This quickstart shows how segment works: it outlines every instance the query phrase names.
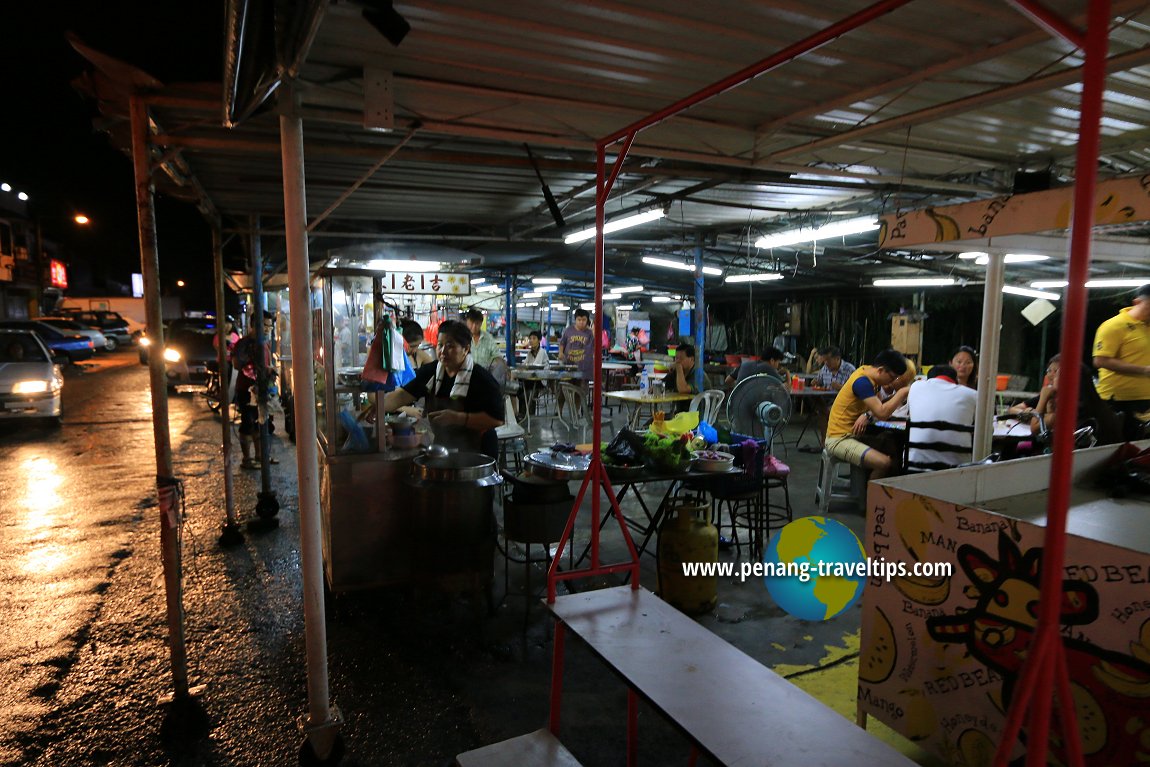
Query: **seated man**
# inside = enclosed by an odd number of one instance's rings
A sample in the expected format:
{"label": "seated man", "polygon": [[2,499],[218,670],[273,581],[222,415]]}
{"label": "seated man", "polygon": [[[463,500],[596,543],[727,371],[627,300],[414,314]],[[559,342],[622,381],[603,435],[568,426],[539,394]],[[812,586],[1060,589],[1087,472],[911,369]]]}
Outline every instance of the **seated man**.
{"label": "seated man", "polygon": [[817,372],[813,384],[814,388],[828,389],[837,391],[842,387],[856,368],[852,363],[843,360],[841,350],[836,346],[828,346],[818,349],[818,361],[822,363],[820,368]]}
{"label": "seated man", "polygon": [[[683,344],[678,346],[671,368],[667,375],[667,390],[682,394],[697,394],[698,390],[695,384],[695,375],[696,357],[695,346],[688,344]],[[689,400],[684,400],[676,403],[675,412],[684,412],[689,409]]]}
{"label": "seated man", "polygon": [[870,419],[886,419],[907,400],[908,387],[899,388],[885,403],[879,400],[878,392],[882,387],[891,385],[906,372],[908,365],[902,354],[892,349],[878,353],[872,364],[858,368],[841,388],[833,403],[828,421],[826,437],[826,451],[837,459],[871,470],[871,479],[886,477],[896,465],[892,456],[878,448],[881,439],[864,433]]}
{"label": "seated man", "polygon": [[916,382],[910,386],[907,400],[911,423],[908,438],[907,471],[918,472],[950,468],[971,460],[973,444],[973,429],[977,399],[977,390],[957,384],[957,372],[950,365],[934,365],[929,372],[927,380]]}
{"label": "seated man", "polygon": [[746,378],[753,375],[762,374],[770,375],[781,382],[785,382],[785,375],[780,369],[780,365],[785,357],[784,352],[772,346],[766,349],[761,355],[761,360],[743,360],[738,369],[724,379],[724,386],[729,388]]}

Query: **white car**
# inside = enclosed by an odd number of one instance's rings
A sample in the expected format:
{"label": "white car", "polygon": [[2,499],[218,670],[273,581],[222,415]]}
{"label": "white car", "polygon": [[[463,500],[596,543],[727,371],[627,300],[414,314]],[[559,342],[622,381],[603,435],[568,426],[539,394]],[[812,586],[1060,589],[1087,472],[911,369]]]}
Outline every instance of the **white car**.
{"label": "white car", "polygon": [[31,418],[42,419],[54,426],[60,425],[62,414],[62,399],[63,375],[48,349],[35,333],[25,330],[0,329],[0,420]]}
{"label": "white car", "polygon": [[82,324],[66,317],[38,317],[36,319],[60,330],[69,333],[83,336],[92,340],[94,348],[98,350],[113,351],[118,346],[115,341],[106,337],[100,330]]}

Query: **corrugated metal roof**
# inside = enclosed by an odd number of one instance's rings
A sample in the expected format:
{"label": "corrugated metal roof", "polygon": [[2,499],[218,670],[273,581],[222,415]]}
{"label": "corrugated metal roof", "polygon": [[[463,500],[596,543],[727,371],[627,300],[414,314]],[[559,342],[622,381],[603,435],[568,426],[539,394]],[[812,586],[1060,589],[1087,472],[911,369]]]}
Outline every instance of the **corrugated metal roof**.
{"label": "corrugated metal roof", "polygon": [[[409,133],[414,137],[316,228],[313,248],[326,249],[384,236],[392,242],[436,240],[487,255],[493,265],[527,257],[589,263],[590,245],[562,246],[561,233],[593,220],[594,141],[865,8],[866,3],[709,0],[693,4],[648,0],[503,0],[437,0],[394,4],[412,30],[396,47],[363,18],[361,4],[341,1],[328,6],[297,82],[303,111],[309,216],[326,210]],[[788,289],[829,284],[857,284],[875,273],[956,269],[952,255],[942,252],[868,259],[874,238],[828,244],[815,259],[809,248],[760,254],[749,244],[764,232],[835,214],[862,215],[956,203],[1011,192],[1017,171],[1048,171],[1057,185],[1073,180],[1082,52],[1053,37],[1001,0],[916,0],[797,59],[638,134],[607,213],[653,204],[670,205],[666,219],[609,238],[612,267],[651,277],[638,254],[689,253],[700,236],[709,261],[752,268],[777,261],[793,270]],[[177,153],[224,217],[241,223],[253,212],[272,222],[283,213],[277,117],[267,111],[228,131],[220,126],[220,89],[171,87],[152,100],[162,151]],[[1101,171],[1114,174],[1147,172],[1150,158],[1150,3],[1117,0],[1113,5],[1109,75],[1104,103]],[[390,73],[394,131],[364,130],[365,78],[376,72]],[[529,145],[568,225],[556,227],[523,144]],[[1082,26],[1085,2],[1052,0],[1045,5]],[[1098,270],[1150,274],[1150,267],[1127,260],[1100,261]],[[1130,227],[1118,237],[1145,243],[1146,230]],[[1057,271],[1047,263],[1033,273]]]}

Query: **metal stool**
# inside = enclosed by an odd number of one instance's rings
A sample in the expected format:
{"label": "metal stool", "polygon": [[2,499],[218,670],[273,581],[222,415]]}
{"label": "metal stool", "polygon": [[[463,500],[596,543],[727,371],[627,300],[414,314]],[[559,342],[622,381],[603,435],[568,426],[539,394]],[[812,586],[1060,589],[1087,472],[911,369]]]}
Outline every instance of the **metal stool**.
{"label": "metal stool", "polygon": [[736,558],[741,558],[740,528],[748,531],[748,543],[752,557],[761,556],[766,533],[761,480],[757,477],[753,483],[746,478],[728,479],[721,485],[715,484],[711,488],[712,519],[717,528],[721,529],[725,505],[731,532],[731,539],[736,549]]}
{"label": "metal stool", "polygon": [[[790,470],[789,466],[770,456],[771,461],[769,465],[764,465],[763,490],[764,496],[763,503],[767,518],[767,532],[781,528],[793,520],[793,512],[789,496],[789,486],[788,482]],[[783,493],[783,503],[770,503],[770,490],[782,489]]]}
{"label": "metal stool", "polygon": [[[832,501],[848,502],[856,509],[862,508],[865,504],[867,473],[865,469],[839,460],[824,449],[821,456],[821,462],[815,502],[819,509],[820,514],[827,514]],[[843,467],[849,470],[845,473],[840,472]]]}

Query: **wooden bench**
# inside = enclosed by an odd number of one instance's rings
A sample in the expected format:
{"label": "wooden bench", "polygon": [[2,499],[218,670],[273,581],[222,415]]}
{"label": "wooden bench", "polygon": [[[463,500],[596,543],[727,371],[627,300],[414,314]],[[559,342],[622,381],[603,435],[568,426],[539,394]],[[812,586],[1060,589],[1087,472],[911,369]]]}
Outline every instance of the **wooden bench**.
{"label": "wooden bench", "polygon": [[[763,765],[770,767],[836,767],[851,764],[913,767],[915,763],[647,591],[625,586],[557,597],[551,609],[558,620],[580,638],[636,692],[684,732],[700,751],[722,765]],[[553,701],[558,701],[558,690],[552,690]]]}
{"label": "wooden bench", "polygon": [[561,743],[546,729],[540,729],[535,732],[490,745],[458,755],[455,760],[458,767],[559,767],[580,767],[579,763]]}

